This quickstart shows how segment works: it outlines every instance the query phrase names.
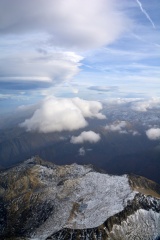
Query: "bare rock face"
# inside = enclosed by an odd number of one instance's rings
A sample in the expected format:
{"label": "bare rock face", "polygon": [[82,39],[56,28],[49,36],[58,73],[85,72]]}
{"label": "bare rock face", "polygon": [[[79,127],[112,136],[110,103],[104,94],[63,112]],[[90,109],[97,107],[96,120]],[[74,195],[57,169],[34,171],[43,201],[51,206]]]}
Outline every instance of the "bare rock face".
{"label": "bare rock face", "polygon": [[0,239],[32,239],[36,240],[55,239],[71,239],[91,239],[130,240],[134,239],[157,240],[160,235],[160,186],[149,180],[139,176],[129,175],[116,176],[110,175],[95,171],[94,167],[89,165],[83,166],[75,164],[63,166],[58,166],[42,160],[37,157],[32,158],[17,166],[0,173]]}

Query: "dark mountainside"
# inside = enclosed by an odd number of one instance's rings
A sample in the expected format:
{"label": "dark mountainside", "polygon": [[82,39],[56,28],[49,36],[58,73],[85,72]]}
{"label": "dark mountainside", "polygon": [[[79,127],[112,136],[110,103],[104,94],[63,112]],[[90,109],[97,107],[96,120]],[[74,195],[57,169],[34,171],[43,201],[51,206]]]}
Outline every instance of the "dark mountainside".
{"label": "dark mountainside", "polygon": [[143,177],[134,175],[124,175],[120,176],[104,174],[100,171],[95,170],[94,166],[88,165],[83,166],[75,164],[60,166],[44,161],[38,157],[34,157],[12,168],[0,172],[0,211],[1,215],[0,222],[0,239],[6,240],[31,239],[45,240],[54,239],[72,240],[79,239],[84,240],[88,239],[111,240],[131,240],[135,239],[156,240],[160,237],[160,186],[156,183]]}
{"label": "dark mountainside", "polygon": [[[144,135],[131,136],[128,134],[120,134],[107,132],[106,133],[102,127],[98,127],[92,123],[93,130],[101,134],[101,141],[95,144],[86,143],[80,144],[73,144],[69,142],[72,135],[80,135],[81,130],[73,132],[69,135],[68,132],[56,133],[48,133],[48,134],[33,132],[27,132],[23,129],[18,127],[9,129],[0,130],[0,164],[1,168],[9,167],[21,162],[31,156],[38,155],[42,158],[61,165],[77,162],[79,164],[92,164],[106,171],[111,174],[123,174],[132,173],[144,176],[157,182],[160,184],[160,176],[159,172],[160,166],[160,153],[159,148],[156,148],[158,143],[157,141],[153,142],[148,140]],[[85,150],[86,154],[82,156],[79,155],[79,150],[82,146]],[[84,130],[89,130],[89,127]]]}

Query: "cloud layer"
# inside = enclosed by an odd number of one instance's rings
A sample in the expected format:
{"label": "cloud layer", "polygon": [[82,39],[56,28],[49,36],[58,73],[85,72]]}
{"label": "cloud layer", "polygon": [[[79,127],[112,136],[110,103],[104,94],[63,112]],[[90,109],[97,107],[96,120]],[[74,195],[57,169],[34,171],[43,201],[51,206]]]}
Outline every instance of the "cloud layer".
{"label": "cloud layer", "polygon": [[46,32],[49,34],[51,43],[60,47],[83,48],[83,49],[102,46],[110,43],[117,39],[121,33],[125,30],[127,21],[125,16],[118,11],[118,7],[116,5],[116,1],[112,0],[87,0],[89,1],[81,0],[32,0],[0,0],[0,34],[12,33],[16,34],[34,31],[42,32]]}
{"label": "cloud layer", "polygon": [[146,132],[147,137],[151,140],[159,140],[160,138],[160,128],[150,128],[152,129],[148,129]]}
{"label": "cloud layer", "polygon": [[23,123],[20,124],[20,126],[26,128],[27,131],[35,131],[47,133],[50,132],[59,132],[64,130],[71,131],[82,128],[87,126],[88,124],[85,118],[95,118],[102,119],[106,117],[100,113],[100,112],[102,108],[102,104],[98,102],[94,101],[86,101],[79,98],[68,99],[62,98],[63,99],[50,97],[50,98],[45,99],[40,107],[35,111],[33,115],[30,119],[26,119]]}
{"label": "cloud layer", "polygon": [[4,86],[7,87],[13,88],[13,82],[15,87],[27,89],[27,82],[29,87],[30,84],[33,89],[35,84],[36,89],[37,88],[45,87],[49,87],[53,84],[55,84],[70,80],[77,74],[79,73],[80,69],[80,62],[83,58],[75,53],[67,52],[54,52],[54,51],[49,54],[46,53],[45,55],[39,52],[34,52],[26,54],[22,51],[21,53],[15,56],[11,54],[0,59],[0,81],[2,86],[4,81]]}
{"label": "cloud layer", "polygon": [[48,88],[55,84],[67,81],[72,79],[79,73],[82,59],[85,52],[83,51],[98,48],[111,43],[118,39],[124,31],[128,29],[129,20],[117,4],[115,0],[54,0],[0,0],[0,35],[2,38],[2,46],[4,46],[1,52],[0,61],[0,84],[2,89],[16,89],[14,90],[24,89],[29,90],[37,88]]}
{"label": "cloud layer", "polygon": [[92,131],[84,131],[78,136],[72,136],[71,140],[70,142],[74,144],[81,144],[85,142],[95,143],[99,141],[100,141],[101,137],[100,139],[100,135]]}

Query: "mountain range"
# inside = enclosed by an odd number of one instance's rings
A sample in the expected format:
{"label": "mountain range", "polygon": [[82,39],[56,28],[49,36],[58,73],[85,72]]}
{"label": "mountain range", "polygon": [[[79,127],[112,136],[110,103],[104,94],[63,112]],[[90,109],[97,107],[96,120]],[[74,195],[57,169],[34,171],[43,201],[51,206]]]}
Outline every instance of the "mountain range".
{"label": "mountain range", "polygon": [[0,239],[6,240],[13,239],[13,240],[24,239],[40,240],[59,239],[70,240],[79,239],[83,240],[88,239],[111,240],[131,240],[135,239],[148,240],[157,240],[160,236],[160,186],[156,183],[141,176],[133,175],[111,175],[97,169],[91,165],[81,165],[75,164],[59,166],[50,162],[44,161],[38,157],[33,157],[20,164],[0,172]]}

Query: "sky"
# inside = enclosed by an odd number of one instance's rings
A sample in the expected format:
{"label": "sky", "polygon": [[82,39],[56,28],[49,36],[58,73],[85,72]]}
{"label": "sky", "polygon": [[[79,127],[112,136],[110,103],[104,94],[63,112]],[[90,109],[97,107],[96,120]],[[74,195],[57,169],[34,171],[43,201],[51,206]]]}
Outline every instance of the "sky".
{"label": "sky", "polygon": [[[45,99],[47,103],[58,101],[58,99],[72,108],[76,108],[75,101],[67,100],[76,98],[78,102],[82,103],[82,99],[89,101],[101,101],[105,99],[122,98],[156,98],[160,97],[160,18],[159,14],[160,10],[160,0],[154,0],[150,1],[144,0],[44,0],[0,0],[0,104],[1,114],[7,113],[23,106],[37,104]],[[85,121],[81,115],[83,121],[79,124],[86,125]]]}

